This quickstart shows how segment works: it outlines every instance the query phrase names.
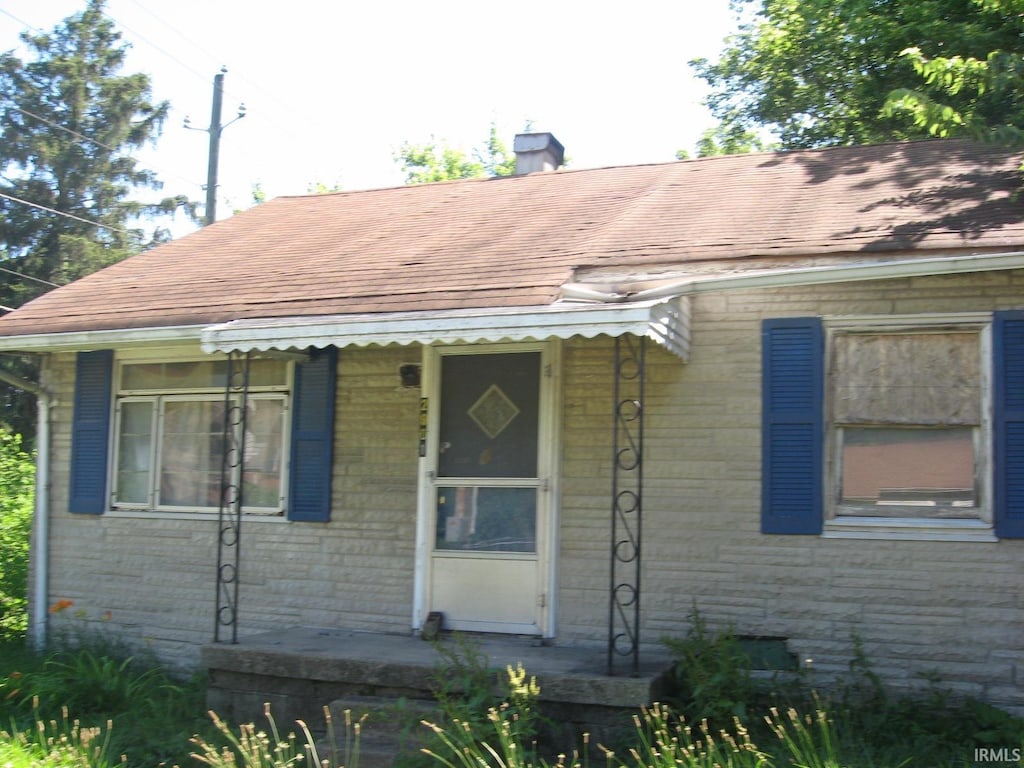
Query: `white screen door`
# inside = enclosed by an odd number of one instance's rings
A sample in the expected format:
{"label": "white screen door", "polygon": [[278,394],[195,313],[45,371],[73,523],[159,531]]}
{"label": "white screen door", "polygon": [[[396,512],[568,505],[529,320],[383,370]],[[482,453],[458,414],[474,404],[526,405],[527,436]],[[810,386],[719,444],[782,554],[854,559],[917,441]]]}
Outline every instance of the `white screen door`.
{"label": "white screen door", "polygon": [[446,628],[467,631],[545,634],[550,548],[549,466],[552,452],[549,440],[544,439],[550,418],[550,398],[546,357],[540,347],[528,350],[492,352],[440,351],[435,360],[430,424],[432,429],[422,506],[424,544],[430,552],[426,562],[424,612],[442,611]]}

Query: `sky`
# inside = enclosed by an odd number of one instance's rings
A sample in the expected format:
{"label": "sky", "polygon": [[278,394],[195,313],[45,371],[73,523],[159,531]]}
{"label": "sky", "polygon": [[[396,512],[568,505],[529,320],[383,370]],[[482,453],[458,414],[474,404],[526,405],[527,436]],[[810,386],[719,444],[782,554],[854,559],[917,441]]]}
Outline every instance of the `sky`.
{"label": "sky", "polygon": [[[232,0],[107,0],[105,10],[130,47],[124,73],[144,72],[151,77],[153,100],[171,102],[170,116],[157,143],[135,155],[165,183],[161,194],[180,194],[204,202],[214,76],[225,67],[217,211],[218,221],[253,205],[253,186],[258,185],[268,198],[306,193],[316,184],[352,190],[397,186],[405,181],[393,154],[405,143],[443,142],[468,152],[484,146],[492,123],[508,147],[529,122],[534,131],[550,131],[564,146],[572,169],[672,161],[680,148],[692,152],[701,133],[714,122],[702,102],[708,90],[687,65],[695,57],[716,58],[736,24],[727,0],[633,0],[627,3],[602,0],[553,0],[518,5],[477,0],[291,0],[282,4]],[[20,50],[22,30],[49,31],[65,18],[84,9],[86,0],[0,0],[0,51]],[[173,227],[176,236],[194,228],[181,220]],[[247,116],[230,124],[243,104]],[[195,130],[183,127],[186,116]]]}

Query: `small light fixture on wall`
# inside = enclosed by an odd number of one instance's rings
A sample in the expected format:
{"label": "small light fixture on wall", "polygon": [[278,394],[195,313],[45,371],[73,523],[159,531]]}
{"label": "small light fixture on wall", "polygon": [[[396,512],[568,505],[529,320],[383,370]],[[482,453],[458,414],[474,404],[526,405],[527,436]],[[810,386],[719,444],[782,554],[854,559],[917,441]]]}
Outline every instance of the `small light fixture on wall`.
{"label": "small light fixture on wall", "polygon": [[418,388],[421,383],[421,366],[417,364],[405,364],[400,366],[399,371],[401,386],[404,388]]}

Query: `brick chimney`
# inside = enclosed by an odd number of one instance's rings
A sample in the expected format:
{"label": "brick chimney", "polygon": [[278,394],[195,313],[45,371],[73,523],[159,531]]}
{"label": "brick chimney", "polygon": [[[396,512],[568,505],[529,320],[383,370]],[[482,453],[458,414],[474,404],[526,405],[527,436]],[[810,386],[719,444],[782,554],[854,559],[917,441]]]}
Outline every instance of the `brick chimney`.
{"label": "brick chimney", "polygon": [[519,175],[556,170],[564,163],[564,149],[560,142],[550,133],[527,133],[515,135],[513,147],[515,154],[515,175]]}

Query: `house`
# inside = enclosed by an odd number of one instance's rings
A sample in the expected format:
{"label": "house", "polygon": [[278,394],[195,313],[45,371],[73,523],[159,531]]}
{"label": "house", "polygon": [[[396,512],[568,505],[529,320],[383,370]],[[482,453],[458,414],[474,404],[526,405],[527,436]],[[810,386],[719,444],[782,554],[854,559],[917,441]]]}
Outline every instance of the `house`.
{"label": "house", "polygon": [[[62,287],[0,318],[0,353],[35,354],[41,363],[39,496],[32,567],[32,628],[37,639],[61,620],[104,626],[182,666],[196,666],[200,645],[295,627],[345,628],[392,635],[444,629],[538,637],[561,647],[608,647],[611,671],[628,670],[664,637],[684,635],[695,606],[710,624],[778,642],[823,678],[845,673],[859,648],[882,679],[902,687],[934,673],[955,691],[1024,710],[1024,208],[1018,198],[1020,156],[1002,148],[951,140],[724,157],[628,167],[557,171],[562,147],[547,133],[517,137],[524,172],[512,177],[276,199]],[[58,600],[74,601],[73,615],[46,612]]]}

